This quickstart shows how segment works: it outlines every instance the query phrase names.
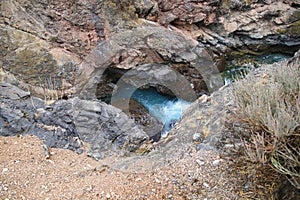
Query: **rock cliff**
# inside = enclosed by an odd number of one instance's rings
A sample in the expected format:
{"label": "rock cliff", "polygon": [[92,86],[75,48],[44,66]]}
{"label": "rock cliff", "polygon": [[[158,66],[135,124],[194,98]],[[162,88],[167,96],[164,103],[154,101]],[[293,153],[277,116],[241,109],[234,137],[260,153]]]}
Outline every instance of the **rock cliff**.
{"label": "rock cliff", "polygon": [[57,92],[60,98],[66,98],[75,94],[87,99],[97,98],[97,85],[101,80],[101,76],[107,68],[120,68],[128,70],[144,64],[157,63],[167,65],[184,75],[188,81],[192,83],[197,96],[208,90],[212,91],[221,86],[217,73],[224,69],[224,59],[237,51],[241,53],[274,51],[288,53],[294,53],[299,47],[299,1],[286,0],[274,1],[238,1],[234,0],[222,1],[217,0],[199,1],[132,0],[124,1],[113,0],[95,1],[19,1],[6,0],[1,1],[0,30],[1,34],[0,75],[1,79],[29,90],[34,94],[43,97],[51,98]]}

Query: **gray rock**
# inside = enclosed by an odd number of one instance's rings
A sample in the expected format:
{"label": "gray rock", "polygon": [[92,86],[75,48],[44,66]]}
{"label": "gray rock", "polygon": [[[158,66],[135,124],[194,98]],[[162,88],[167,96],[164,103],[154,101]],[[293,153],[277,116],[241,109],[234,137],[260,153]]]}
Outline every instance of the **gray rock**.
{"label": "gray rock", "polygon": [[[45,142],[48,147],[65,148],[82,152],[78,149],[82,147],[82,141],[85,145],[85,149],[93,155],[97,152],[97,158],[102,158],[113,153],[126,155],[135,150],[145,141],[149,139],[148,135],[141,129],[137,127],[133,120],[129,119],[127,115],[120,110],[114,107],[98,101],[91,101],[81,100],[77,98],[66,100],[60,100],[50,105],[45,106],[40,99],[26,96],[27,93],[12,85],[6,84],[5,89],[1,90],[2,94],[10,94],[10,88],[14,94],[0,97],[0,135],[8,136],[15,135],[24,135],[31,134],[36,135]],[[25,95],[27,98],[17,98]]]}
{"label": "gray rock", "polygon": [[0,83],[0,97],[9,99],[16,100],[28,97],[30,96],[30,92],[26,92],[23,90],[19,89],[19,88],[8,83]]}
{"label": "gray rock", "polygon": [[193,141],[196,142],[201,142],[202,138],[203,139],[199,133],[195,133],[193,136]]}
{"label": "gray rock", "polygon": [[139,17],[146,18],[146,17],[150,17],[152,15],[157,15],[157,10],[155,9],[157,6],[157,2],[152,0],[137,0],[134,2],[138,15],[139,13]]}
{"label": "gray rock", "polygon": [[124,155],[135,150],[145,141],[147,141],[149,138],[145,132],[141,129],[137,127],[133,120],[120,110],[112,106],[106,104],[102,102],[81,100],[76,98],[72,99],[74,123],[78,132],[78,136],[82,141],[91,145],[88,151],[93,155],[96,155],[97,159],[101,158],[110,153],[112,153],[108,151],[117,152],[122,152]]}

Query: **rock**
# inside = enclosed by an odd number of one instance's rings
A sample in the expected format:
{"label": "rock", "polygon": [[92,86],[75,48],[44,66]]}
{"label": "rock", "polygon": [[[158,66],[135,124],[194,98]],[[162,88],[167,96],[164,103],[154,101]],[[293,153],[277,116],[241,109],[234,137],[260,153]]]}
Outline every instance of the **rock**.
{"label": "rock", "polygon": [[0,43],[0,58],[1,62],[0,69],[10,73],[16,77],[19,81],[17,86],[30,89],[31,93],[44,97],[45,90],[62,90],[66,91],[74,86],[74,82],[78,65],[81,61],[80,58],[84,57],[96,44],[103,36],[102,32],[104,28],[100,18],[95,12],[100,6],[100,1],[94,4],[86,2],[79,2],[72,4],[66,1],[57,1],[51,2],[37,1],[33,3],[29,1],[15,2],[6,0],[1,2],[1,8],[0,31],[1,38]]}
{"label": "rock", "polygon": [[195,133],[193,136],[193,141],[196,142],[201,142],[201,138],[202,139],[200,134],[199,133]]}
{"label": "rock", "polygon": [[[133,120],[129,119],[127,115],[118,109],[98,101],[86,101],[75,98],[67,100],[60,100],[50,105],[45,105],[42,100],[33,97],[27,98],[15,98],[24,96],[29,94],[18,88],[9,84],[1,84],[1,87],[5,85],[1,91],[0,106],[0,127],[1,131],[0,134],[5,136],[34,134],[44,141],[48,147],[65,148],[82,152],[79,148],[85,148],[91,156],[99,159],[111,154],[116,153],[124,155],[134,151],[144,142],[149,138],[141,129],[137,127]],[[3,98],[4,93],[12,95],[7,95]],[[9,92],[10,88],[12,92]]]}
{"label": "rock", "polygon": [[[292,52],[299,48],[299,40],[295,31],[286,27],[293,27],[292,22],[288,20],[297,16],[298,11],[283,1],[274,2],[270,4],[270,2],[260,3],[257,1],[229,1],[229,8],[236,11],[232,11],[230,15],[225,14],[216,20],[217,26],[210,30],[220,37],[209,34],[217,40],[230,47],[246,49],[244,44],[247,44],[248,49],[254,51],[268,51],[270,46],[280,45],[293,47]],[[225,39],[229,35],[236,40],[240,39],[242,43],[238,42],[232,43],[229,38]],[[286,54],[286,48],[281,49],[276,49]],[[238,10],[246,8],[244,12],[242,13]],[[286,36],[289,31],[290,35],[286,37],[282,35],[283,32]],[[272,22],[275,21],[276,25]]]}
{"label": "rock", "polygon": [[205,188],[209,188],[210,187],[208,183],[204,182],[203,185]]}
{"label": "rock", "polygon": [[216,9],[215,5],[213,4],[217,2],[211,1],[201,2],[195,1],[191,1],[187,2],[182,0],[177,1],[175,0],[168,1],[164,0],[160,1],[158,5],[160,10],[159,15],[159,22],[164,25],[167,25],[171,23],[188,23],[188,24],[204,22],[208,24],[213,22],[213,19],[208,19],[213,15],[211,15]]}
{"label": "rock", "polygon": [[[226,1],[213,0],[207,1],[186,1],[182,0],[162,1],[145,0],[131,1],[123,1],[109,0],[92,2],[84,0],[73,4],[65,0],[59,2],[55,1],[48,2],[40,1],[33,2],[26,0],[19,2],[4,0],[1,5],[0,36],[0,80],[3,73],[9,75],[16,85],[22,89],[28,88],[31,93],[50,100],[69,97],[75,93],[87,99],[95,99],[96,88],[101,82],[103,72],[109,67],[115,67],[125,69],[131,69],[135,66],[157,63],[170,66],[184,75],[186,79],[194,85],[194,89],[197,95],[204,91],[212,91],[220,87],[217,70],[202,57],[208,58],[211,63],[216,63],[221,66],[220,62],[230,50],[237,49],[255,51],[279,51],[292,53],[300,47],[299,34],[299,15],[298,2],[282,0],[278,1],[238,1],[234,0]],[[198,50],[207,47],[213,51],[209,56]],[[201,69],[194,70],[198,65]],[[283,48],[269,48],[279,46]]]}
{"label": "rock", "polygon": [[[135,124],[133,120],[129,119],[127,115],[120,110],[113,107],[102,102],[80,100],[76,98],[66,102],[73,106],[71,110],[73,118],[73,122],[76,128],[77,133],[80,140],[89,145],[88,151],[91,156],[97,159],[102,158],[114,152],[118,152],[122,154],[127,154],[134,151],[144,142],[148,140],[148,136],[139,128]],[[64,105],[64,102],[61,102],[63,106],[61,107],[68,107],[68,105]]]}
{"label": "rock", "polygon": [[201,160],[196,160],[197,164],[200,166],[206,165],[205,164],[205,162]]}
{"label": "rock", "polygon": [[220,164],[219,163],[222,161],[220,160],[215,160],[212,162],[212,166],[216,166]]}
{"label": "rock", "polygon": [[17,87],[12,85],[8,83],[0,83],[0,97],[9,99],[16,100],[28,97],[30,96],[30,92],[26,92]]}
{"label": "rock", "polygon": [[196,143],[195,148],[197,151],[203,150],[207,151],[215,149],[214,148],[208,144],[202,143],[198,144],[197,145]]}
{"label": "rock", "polygon": [[[204,138],[203,143],[208,144],[213,147],[216,147],[220,136],[224,133],[225,129],[224,124],[228,106],[232,105],[233,103],[232,97],[230,95],[230,88],[225,87],[220,90],[216,92],[205,101],[204,102],[201,98],[194,102],[184,113],[179,127],[180,128],[175,131],[185,133],[182,137],[183,140],[192,142],[195,132],[201,135],[202,138]],[[201,148],[199,143],[198,148],[202,149]]]}
{"label": "rock", "polygon": [[[196,95],[186,78],[179,73],[173,69],[166,65],[156,64],[146,64],[144,65],[138,66],[132,69],[126,73],[121,77],[121,84],[125,83],[134,86],[134,88],[139,88],[145,85],[161,85],[169,89],[176,97],[187,100],[192,101],[196,99]],[[118,89],[122,87],[122,85],[117,85]]]}
{"label": "rock", "polygon": [[[130,115],[132,119],[133,118],[138,125],[141,125],[142,128],[149,137],[149,139],[155,142],[159,141],[159,140],[161,137],[161,133],[163,129],[163,125],[159,120],[152,116],[146,108],[138,102],[132,99],[130,101],[129,117]],[[122,110],[122,107],[116,106],[119,108]]]}
{"label": "rock", "polygon": [[136,0],[138,1],[134,1],[136,10],[139,15],[140,18],[144,18],[154,20],[157,18],[158,12],[158,5],[156,1],[150,0]]}

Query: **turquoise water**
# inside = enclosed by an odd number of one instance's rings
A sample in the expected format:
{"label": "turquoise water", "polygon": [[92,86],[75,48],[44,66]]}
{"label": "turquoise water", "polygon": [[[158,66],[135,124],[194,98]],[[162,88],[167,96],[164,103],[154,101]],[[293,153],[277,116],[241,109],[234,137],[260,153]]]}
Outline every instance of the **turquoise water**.
{"label": "turquoise water", "polygon": [[174,97],[165,96],[158,93],[155,88],[149,88],[151,89],[144,90],[138,89],[133,93],[132,98],[136,100],[142,104],[142,105],[148,109],[151,114],[164,124],[164,129],[165,131],[169,131],[173,126],[181,117],[184,111],[191,103],[181,99],[178,99]]}
{"label": "turquoise water", "polygon": [[[238,58],[228,63],[226,69],[222,74],[225,84],[228,84],[232,82],[237,78],[243,77],[246,74],[252,69],[260,67],[260,65],[265,64],[271,64],[273,63],[282,61],[292,57],[293,56],[283,54],[275,53],[271,54],[256,56],[249,55]],[[239,64],[239,63],[243,63],[244,64]]]}
{"label": "turquoise water", "polygon": [[123,99],[127,99],[131,98],[137,101],[143,105],[147,109],[151,115],[155,117],[164,125],[162,129],[162,135],[166,134],[174,125],[178,121],[179,121],[184,111],[191,103],[181,99],[177,99],[176,97],[172,97],[163,95],[157,92],[156,88],[142,89],[136,89],[131,96],[129,96],[132,89],[129,85],[120,89],[114,96],[114,100]]}

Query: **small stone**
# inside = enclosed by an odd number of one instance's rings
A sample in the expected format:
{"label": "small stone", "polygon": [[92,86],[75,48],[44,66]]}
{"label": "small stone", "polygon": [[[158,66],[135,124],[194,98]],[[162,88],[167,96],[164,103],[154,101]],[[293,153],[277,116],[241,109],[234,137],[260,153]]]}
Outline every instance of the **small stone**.
{"label": "small stone", "polygon": [[250,186],[250,182],[247,182],[244,186],[245,189],[248,189]]}
{"label": "small stone", "polygon": [[6,173],[8,170],[8,168],[3,168],[2,173]]}
{"label": "small stone", "polygon": [[43,144],[42,147],[44,151],[45,159],[49,159],[50,157],[49,149],[48,149],[47,145]]}
{"label": "small stone", "polygon": [[221,160],[216,160],[212,162],[212,165],[215,166],[219,165],[219,164]]}
{"label": "small stone", "polygon": [[196,160],[197,164],[200,166],[206,165],[205,164],[205,162],[200,160]]}
{"label": "small stone", "polygon": [[232,144],[225,144],[224,148],[226,149],[233,148],[234,148],[234,145]]}
{"label": "small stone", "polygon": [[195,133],[193,136],[193,141],[195,142],[199,142],[201,139],[201,135],[199,133]]}
{"label": "small stone", "polygon": [[135,181],[137,182],[143,180],[141,178],[137,178]]}
{"label": "small stone", "polygon": [[204,103],[208,101],[208,96],[204,94],[205,95],[202,95],[199,99],[200,102],[201,100],[201,103]]}
{"label": "small stone", "polygon": [[204,187],[209,188],[209,186],[205,181],[203,184]]}
{"label": "small stone", "polygon": [[80,155],[81,154],[84,152],[83,149],[78,149],[77,148],[76,153]]}
{"label": "small stone", "polygon": [[274,23],[278,25],[284,24],[283,23],[283,21],[279,18],[275,18]]}
{"label": "small stone", "polygon": [[111,197],[110,193],[109,195],[108,193],[106,196],[107,199],[110,199]]}

